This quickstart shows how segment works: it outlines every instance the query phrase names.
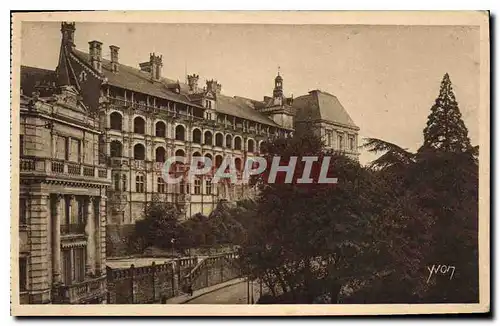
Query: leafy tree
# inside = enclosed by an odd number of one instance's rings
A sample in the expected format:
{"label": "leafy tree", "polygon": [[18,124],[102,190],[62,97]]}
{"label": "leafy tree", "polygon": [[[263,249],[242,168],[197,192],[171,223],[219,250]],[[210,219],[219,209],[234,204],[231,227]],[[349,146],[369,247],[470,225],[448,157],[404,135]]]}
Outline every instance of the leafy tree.
{"label": "leafy tree", "polygon": [[278,138],[266,145],[265,156],[269,162],[278,154],[284,163],[292,156],[332,156],[329,169],[339,180],[338,184],[325,186],[317,184],[301,185],[296,182],[296,178],[302,175],[304,165],[297,164],[293,183],[266,183],[266,173],[262,178],[260,195],[257,200],[252,223],[247,226],[248,236],[242,244],[241,260],[247,274],[262,279],[275,296],[283,292],[296,302],[311,302],[321,291],[334,289],[340,290],[340,285],[350,279],[369,272],[369,264],[355,264],[362,257],[367,258],[371,248],[367,234],[369,219],[368,215],[376,212],[367,198],[371,198],[371,193],[377,193],[371,186],[377,184],[371,177],[371,173],[356,162],[342,155],[325,152],[320,139],[313,137]]}
{"label": "leafy tree", "polygon": [[146,247],[153,246],[166,249],[171,247],[171,240],[179,237],[181,229],[179,223],[179,212],[174,204],[164,202],[154,199],[147,203],[143,219],[136,222],[136,239]]}
{"label": "leafy tree", "polygon": [[397,145],[380,139],[374,138],[367,138],[364,143],[361,147],[366,149],[370,152],[379,154],[381,152],[385,153],[375,160],[370,163],[370,167],[381,169],[398,168],[403,168],[410,164],[415,162],[415,158],[416,154],[410,152],[406,149],[404,149]]}
{"label": "leafy tree", "polygon": [[[269,164],[274,156],[281,156],[286,163],[290,156],[332,155],[336,158],[329,163],[339,180],[335,187],[301,186],[296,182],[304,166],[298,163],[292,184],[268,184],[266,174],[257,178],[261,191],[254,208],[246,211],[246,217],[241,219],[247,233],[242,243],[241,261],[246,273],[264,281],[275,297],[283,293],[279,302],[309,302],[324,289],[330,289],[333,303],[338,292],[350,292],[350,302],[367,303],[478,302],[477,208],[478,198],[477,147],[472,147],[451,89],[449,77],[445,74],[440,95],[432,109],[428,124],[424,131],[424,145],[416,154],[391,143],[379,139],[369,138],[364,147],[371,151],[385,153],[366,168],[342,156],[324,152],[320,139],[295,137],[270,141],[264,149]],[[448,277],[430,278],[428,268],[434,265],[454,265],[457,270],[452,281]]]}

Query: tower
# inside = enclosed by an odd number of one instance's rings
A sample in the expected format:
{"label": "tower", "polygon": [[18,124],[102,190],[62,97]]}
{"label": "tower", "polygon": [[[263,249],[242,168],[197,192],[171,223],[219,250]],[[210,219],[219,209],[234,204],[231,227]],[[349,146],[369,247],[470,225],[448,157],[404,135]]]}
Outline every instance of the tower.
{"label": "tower", "polygon": [[74,22],[70,23],[66,22],[62,22],[61,25],[62,40],[62,44],[65,46],[73,47],[75,46],[74,42],[75,24]]}
{"label": "tower", "polygon": [[278,68],[278,72],[276,77],[275,78],[275,86],[273,92],[273,96],[275,99],[278,98],[282,98],[283,96],[283,79],[280,75],[279,66]]}
{"label": "tower", "polygon": [[163,65],[162,62],[162,55],[159,55],[159,56],[154,53],[150,54],[150,61],[152,76],[153,79],[158,80],[161,78],[161,69]]}
{"label": "tower", "polygon": [[119,58],[118,53],[119,55],[119,47],[114,45],[110,45],[109,48],[110,48],[111,58],[111,69],[113,72],[117,72],[118,70]]}
{"label": "tower", "polygon": [[191,74],[193,75],[187,75],[187,78],[189,87],[189,91],[192,93],[196,93],[198,90],[198,85],[199,75],[195,74]]}
{"label": "tower", "polygon": [[89,52],[91,64],[93,68],[100,72],[103,70],[101,70],[102,64],[102,43],[98,41],[94,40],[89,42]]}

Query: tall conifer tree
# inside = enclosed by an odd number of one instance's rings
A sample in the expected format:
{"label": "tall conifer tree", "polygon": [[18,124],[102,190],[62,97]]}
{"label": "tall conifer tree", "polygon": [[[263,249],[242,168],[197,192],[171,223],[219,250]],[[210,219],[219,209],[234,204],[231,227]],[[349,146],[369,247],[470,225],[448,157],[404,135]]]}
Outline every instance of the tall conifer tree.
{"label": "tall conifer tree", "polygon": [[442,79],[439,95],[431,109],[431,113],[428,117],[427,125],[424,130],[424,143],[418,152],[426,152],[430,151],[437,152],[447,152],[462,153],[471,150],[470,140],[468,137],[468,131],[463,121],[452,87],[451,81],[447,72]]}

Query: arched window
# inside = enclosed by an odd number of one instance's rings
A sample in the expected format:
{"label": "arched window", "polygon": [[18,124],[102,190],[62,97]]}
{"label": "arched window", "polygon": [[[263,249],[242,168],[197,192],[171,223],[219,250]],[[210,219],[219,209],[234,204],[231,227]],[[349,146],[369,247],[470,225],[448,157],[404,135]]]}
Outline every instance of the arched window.
{"label": "arched window", "polygon": [[128,186],[127,185],[127,177],[124,173],[122,176],[122,191],[127,191]]}
{"label": "arched window", "polygon": [[224,138],[222,134],[221,133],[217,133],[215,137],[215,143],[216,143],[215,145],[219,147],[222,147],[223,145],[223,138]]}
{"label": "arched window", "polygon": [[248,141],[247,151],[250,152],[254,152],[255,150],[255,144],[254,140],[250,139]]}
{"label": "arched window", "polygon": [[136,117],[134,120],[134,133],[141,134],[145,134],[145,122],[143,118],[141,117]]}
{"label": "arched window", "polygon": [[226,135],[226,148],[232,148],[232,136],[230,135]]}
{"label": "arched window", "polygon": [[121,131],[122,129],[122,116],[121,114],[117,112],[114,112],[110,114],[110,129],[115,130]]}
{"label": "arched window", "polygon": [[145,158],[145,147],[141,144],[136,144],[134,147],[134,159],[139,160],[144,160]]}
{"label": "arched window", "polygon": [[212,133],[210,131],[206,131],[204,134],[204,144],[207,145],[212,145],[213,143],[212,137]]}
{"label": "arched window", "polygon": [[184,126],[180,125],[177,125],[175,131],[175,139],[178,140],[184,141],[185,139],[185,130]]}
{"label": "arched window", "polygon": [[234,149],[241,150],[241,143],[242,141],[240,137],[235,137],[234,142]]}
{"label": "arched window", "polygon": [[165,162],[166,151],[165,150],[163,147],[159,147],[156,149],[155,156],[155,161],[158,162]]}
{"label": "arched window", "polygon": [[223,159],[224,158],[220,155],[216,155],[215,160],[215,167],[218,168],[221,166]]}
{"label": "arched window", "polygon": [[185,152],[181,149],[179,149],[175,152],[175,156],[179,157],[183,157],[185,156]]}
{"label": "arched window", "polygon": [[145,189],[144,184],[144,175],[140,174],[136,176],[136,192],[143,193]]}
{"label": "arched window", "polygon": [[120,141],[115,140],[110,143],[110,156],[113,157],[122,157],[122,145]]}
{"label": "arched window", "polygon": [[264,141],[260,141],[258,147],[258,151],[261,152],[264,150],[265,150],[266,144],[266,142]]}
{"label": "arched window", "polygon": [[166,137],[166,126],[164,122],[162,121],[158,121],[155,126],[155,135],[158,137]]}
{"label": "arched window", "polygon": [[[201,156],[200,152],[197,152],[197,151],[193,153],[192,156],[193,157],[201,157]],[[197,166],[198,164],[198,168],[202,168],[204,166],[203,162],[199,162],[198,160]]]}
{"label": "arched window", "polygon": [[[183,158],[185,157],[185,153],[184,150],[180,149],[176,150],[176,151],[174,155],[177,157],[181,157]],[[174,165],[176,170],[174,171],[178,171],[177,168],[179,166],[181,166],[182,167],[184,163],[183,163],[181,158],[181,162],[175,162]]]}
{"label": "arched window", "polygon": [[166,191],[166,185],[164,180],[163,177],[158,177],[157,180],[157,192],[160,193],[165,193]]}
{"label": "arched window", "polygon": [[205,154],[204,156],[210,160],[210,166],[213,166],[213,158],[211,154],[209,153]]}
{"label": "arched window", "polygon": [[239,157],[235,158],[235,166],[237,170],[237,171],[241,171],[242,169],[242,162],[241,158],[237,158]]}
{"label": "arched window", "polygon": [[193,129],[192,135],[193,139],[193,142],[196,143],[201,144],[202,142],[202,135],[200,130],[198,129]]}

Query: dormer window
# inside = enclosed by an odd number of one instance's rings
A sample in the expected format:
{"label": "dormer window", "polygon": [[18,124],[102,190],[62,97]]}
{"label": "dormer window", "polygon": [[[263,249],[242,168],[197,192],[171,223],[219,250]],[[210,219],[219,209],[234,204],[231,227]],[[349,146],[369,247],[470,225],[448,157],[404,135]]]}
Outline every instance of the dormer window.
{"label": "dormer window", "polygon": [[86,72],[82,70],[79,76],[79,81],[82,82],[86,81],[87,79],[87,74]]}
{"label": "dormer window", "polygon": [[213,108],[212,107],[212,102],[210,100],[206,100],[205,103],[205,107],[209,109]]}

